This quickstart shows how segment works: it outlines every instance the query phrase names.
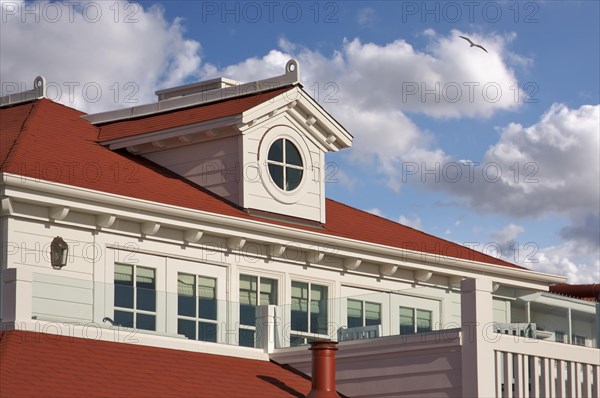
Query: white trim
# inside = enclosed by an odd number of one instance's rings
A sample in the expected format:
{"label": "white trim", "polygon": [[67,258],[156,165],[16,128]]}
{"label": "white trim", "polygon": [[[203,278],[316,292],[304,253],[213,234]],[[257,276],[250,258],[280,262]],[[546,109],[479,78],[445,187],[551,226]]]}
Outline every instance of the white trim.
{"label": "white trim", "polygon": [[[275,125],[268,130],[262,137],[258,149],[258,160],[261,182],[268,193],[277,201],[284,204],[291,204],[296,203],[303,199],[307,193],[306,188],[306,182],[310,177],[310,167],[313,163],[312,157],[308,146],[303,140],[301,135],[289,126],[285,125]],[[295,145],[299,152],[303,163],[302,168],[302,179],[299,185],[294,189],[290,191],[285,191],[277,186],[272,177],[268,167],[268,154],[272,145],[279,139],[285,139],[290,141]],[[281,150],[285,152],[284,146]],[[284,172],[285,174],[285,167],[283,167]]]}
{"label": "white trim", "polygon": [[17,330],[35,332],[48,336],[47,342],[51,343],[53,334],[73,338],[79,338],[91,340],[97,340],[170,349],[241,358],[264,361],[269,361],[269,355],[260,349],[186,339],[173,336],[167,336],[145,331],[113,327],[107,328],[97,323],[91,322],[85,325],[81,325],[58,322],[51,322],[39,320],[31,320],[33,321],[3,322],[0,326],[1,330]]}
{"label": "white trim", "polygon": [[205,232],[220,235],[241,236],[245,238],[275,244],[286,244],[293,241],[295,246],[301,249],[307,249],[319,244],[327,245],[335,241],[338,256],[357,257],[370,262],[387,262],[409,268],[430,270],[443,275],[481,275],[485,273],[488,277],[500,280],[502,284],[527,288],[547,290],[550,284],[563,283],[567,277],[440,255],[429,254],[336,236],[253,220],[159,203],[47,181],[39,180],[2,172],[1,176],[5,186],[5,195],[25,201],[47,204],[69,205],[73,209],[81,209],[89,213],[110,213],[120,218],[148,220],[153,218],[157,222],[185,229],[196,228],[202,222]]}

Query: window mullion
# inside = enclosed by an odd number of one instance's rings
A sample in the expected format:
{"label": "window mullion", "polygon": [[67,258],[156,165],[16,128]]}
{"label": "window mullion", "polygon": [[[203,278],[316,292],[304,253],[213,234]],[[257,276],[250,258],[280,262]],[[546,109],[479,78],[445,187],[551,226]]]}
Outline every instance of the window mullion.
{"label": "window mullion", "polygon": [[283,185],[284,191],[287,191],[287,174],[286,169],[287,165],[286,152],[286,146],[287,140],[283,138],[282,156],[283,154]]}

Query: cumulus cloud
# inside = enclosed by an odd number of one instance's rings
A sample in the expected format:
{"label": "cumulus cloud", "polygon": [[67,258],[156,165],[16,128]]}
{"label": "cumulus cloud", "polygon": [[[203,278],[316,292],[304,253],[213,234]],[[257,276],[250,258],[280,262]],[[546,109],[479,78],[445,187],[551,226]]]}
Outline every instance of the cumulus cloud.
{"label": "cumulus cloud", "polygon": [[155,101],[154,90],[184,83],[188,78],[197,76],[200,65],[200,42],[184,38],[184,30],[180,19],[167,21],[161,6],[146,7],[141,3],[120,0],[108,2],[89,1],[71,2],[41,2],[1,1],[2,23],[0,68],[2,72],[2,94],[31,88],[34,78],[42,74],[48,82],[48,97],[64,104],[81,110],[95,112]]}
{"label": "cumulus cloud", "polygon": [[419,216],[415,214],[411,214],[410,218],[403,215],[399,216],[398,222],[402,224],[410,227],[416,229],[422,229],[422,227],[421,220]]}
{"label": "cumulus cloud", "polygon": [[383,217],[383,213],[381,209],[377,208],[373,208],[366,210],[367,212],[378,216]]}
{"label": "cumulus cloud", "polygon": [[504,246],[509,245],[514,242],[519,234],[525,231],[524,227],[510,223],[502,229],[498,230],[492,231],[491,236],[493,240],[499,244]]}
{"label": "cumulus cloud", "polygon": [[566,276],[568,283],[580,284],[598,283],[600,280],[600,254],[597,249],[590,255],[581,254],[581,249],[577,241],[568,241],[563,244],[541,248],[521,263],[524,266],[533,270],[537,271]]}
{"label": "cumulus cloud", "polygon": [[407,115],[412,112],[424,114],[435,118],[488,117],[499,111],[517,108],[520,104],[514,101],[515,91],[510,89],[518,79],[503,58],[507,44],[514,39],[514,35],[471,35],[473,39],[486,43],[490,53],[472,51],[458,36],[464,32],[452,31],[448,36],[428,35],[431,41],[427,51],[417,50],[404,40],[399,39],[387,44],[363,43],[360,39],[345,40],[340,50],[328,56],[280,39],[280,50],[272,50],[262,57],[254,57],[220,69],[210,63],[203,66],[202,75],[207,78],[222,76],[230,77],[243,81],[249,81],[280,74],[291,56],[300,60],[302,80],[306,90],[355,135],[355,147],[350,155],[355,161],[375,163],[379,171],[385,175],[389,186],[396,191],[400,190],[402,183],[399,173],[404,162],[418,162],[443,163],[451,160],[442,150],[433,147],[432,134],[420,129]]}

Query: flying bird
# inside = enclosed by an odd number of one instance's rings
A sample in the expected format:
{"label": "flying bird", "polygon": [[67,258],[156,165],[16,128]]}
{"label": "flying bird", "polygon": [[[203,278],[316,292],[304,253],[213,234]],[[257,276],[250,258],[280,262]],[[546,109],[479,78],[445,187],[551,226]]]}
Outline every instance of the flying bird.
{"label": "flying bird", "polygon": [[461,38],[462,38],[470,43],[470,47],[478,47],[480,48],[487,53],[488,51],[482,46],[478,44],[475,44],[472,40],[467,37],[463,36],[458,36]]}

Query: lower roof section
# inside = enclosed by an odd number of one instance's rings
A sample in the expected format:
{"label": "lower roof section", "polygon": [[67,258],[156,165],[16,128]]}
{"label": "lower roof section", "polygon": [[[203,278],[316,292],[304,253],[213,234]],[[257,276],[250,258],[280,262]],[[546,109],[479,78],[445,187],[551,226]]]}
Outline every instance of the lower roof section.
{"label": "lower roof section", "polygon": [[304,397],[311,387],[310,379],[302,374],[284,368],[272,362],[120,343],[101,341],[48,334],[13,330],[0,333],[0,384],[3,396],[162,396],[245,397]]}

